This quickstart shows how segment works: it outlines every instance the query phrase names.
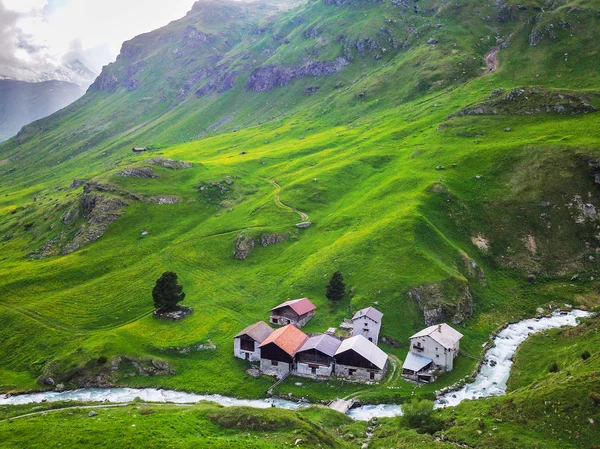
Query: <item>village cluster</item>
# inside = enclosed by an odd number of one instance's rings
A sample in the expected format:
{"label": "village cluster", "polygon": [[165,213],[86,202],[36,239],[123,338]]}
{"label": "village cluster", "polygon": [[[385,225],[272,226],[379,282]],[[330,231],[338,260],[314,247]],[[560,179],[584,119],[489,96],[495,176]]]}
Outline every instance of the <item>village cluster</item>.
{"label": "village cluster", "polygon": [[[271,309],[270,323],[281,327],[274,329],[263,321],[250,325],[234,336],[234,356],[246,360],[259,362],[261,373],[284,378],[290,374],[312,378],[326,378],[334,375],[351,381],[379,381],[384,378],[388,364],[388,355],[378,347],[383,314],[373,307],[362,309],[355,313],[351,320],[346,320],[347,337],[336,336],[337,328],[330,328],[324,333],[310,336],[300,330],[314,315],[316,307],[307,297],[284,302]],[[403,365],[403,375],[410,380],[428,382],[435,380],[437,372],[452,370],[454,358],[458,355],[461,334],[445,323],[427,328],[410,337],[410,349]]]}

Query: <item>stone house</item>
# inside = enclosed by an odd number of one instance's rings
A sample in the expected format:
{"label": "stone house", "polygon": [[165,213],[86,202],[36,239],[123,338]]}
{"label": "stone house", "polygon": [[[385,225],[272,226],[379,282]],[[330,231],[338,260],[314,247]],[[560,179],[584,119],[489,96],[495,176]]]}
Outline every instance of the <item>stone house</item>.
{"label": "stone house", "polygon": [[134,147],[133,149],[132,147],[132,152],[137,154],[140,153],[148,151],[148,148],[144,147]]}
{"label": "stone house", "polygon": [[379,381],[383,379],[387,367],[388,355],[373,343],[362,335],[356,335],[342,342],[334,355],[336,376],[358,381]]}
{"label": "stone house", "polygon": [[235,357],[251,361],[256,361],[260,360],[260,351],[259,346],[274,330],[264,322],[261,321],[247,327],[234,336],[234,355]]}
{"label": "stone house", "polygon": [[275,330],[264,340],[260,346],[260,369],[264,374],[282,377],[290,373],[295,368],[295,355],[309,337],[294,325],[291,324]]}
{"label": "stone house", "polygon": [[[452,371],[454,358],[459,354],[459,342],[463,335],[448,325],[445,323],[431,326],[413,335],[410,339],[410,347],[409,352],[421,358],[407,357],[403,366],[403,371],[418,373],[419,369],[415,372],[415,366],[411,365],[411,361],[420,360],[418,364],[423,364],[429,360],[436,366],[446,371]],[[421,370],[425,369],[424,365]]]}
{"label": "stone house", "polygon": [[313,316],[316,306],[307,298],[302,298],[293,300],[287,301],[271,309],[270,322],[273,324],[285,326],[285,325],[294,324],[299,328],[303,327]]}
{"label": "stone house", "polygon": [[315,378],[320,377],[328,377],[333,373],[334,367],[334,355],[341,344],[340,340],[332,336],[325,334],[309,337],[296,354],[296,367],[294,373],[299,376]]}
{"label": "stone house", "polygon": [[378,344],[379,335],[381,327],[383,314],[373,307],[367,307],[356,312],[352,319],[352,336],[362,335],[374,344]]}

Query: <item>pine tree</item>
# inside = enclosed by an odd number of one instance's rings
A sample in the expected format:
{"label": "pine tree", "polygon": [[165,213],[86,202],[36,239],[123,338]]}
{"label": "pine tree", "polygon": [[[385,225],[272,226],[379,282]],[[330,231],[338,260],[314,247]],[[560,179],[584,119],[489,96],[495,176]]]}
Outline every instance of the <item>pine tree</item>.
{"label": "pine tree", "polygon": [[156,282],[156,284],[152,291],[152,295],[155,308],[162,311],[169,311],[175,309],[178,303],[182,301],[185,297],[182,286],[178,284],[178,277],[176,273],[172,272],[164,272]]}
{"label": "pine tree", "polygon": [[344,297],[346,287],[344,282],[342,272],[336,271],[332,276],[326,288],[326,297],[330,300],[336,302],[340,300]]}

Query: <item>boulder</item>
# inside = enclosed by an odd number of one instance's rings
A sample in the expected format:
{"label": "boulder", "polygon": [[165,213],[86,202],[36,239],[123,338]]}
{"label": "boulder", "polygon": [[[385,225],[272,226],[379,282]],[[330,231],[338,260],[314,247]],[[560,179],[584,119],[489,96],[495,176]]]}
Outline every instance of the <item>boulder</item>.
{"label": "boulder", "polygon": [[157,173],[150,167],[140,167],[138,168],[127,168],[121,171],[116,175],[123,177],[132,177],[149,179],[153,179],[158,178]]}
{"label": "boulder", "polygon": [[184,169],[193,167],[192,163],[184,161],[179,161],[166,158],[162,157],[156,157],[145,162],[153,165],[157,165],[165,168],[174,169]]}
{"label": "boulder", "polygon": [[99,414],[98,413],[94,411],[90,411],[88,414],[89,417],[95,417]]}
{"label": "boulder", "polygon": [[295,226],[302,229],[308,228],[312,226],[312,222],[308,221],[305,222],[297,223]]}

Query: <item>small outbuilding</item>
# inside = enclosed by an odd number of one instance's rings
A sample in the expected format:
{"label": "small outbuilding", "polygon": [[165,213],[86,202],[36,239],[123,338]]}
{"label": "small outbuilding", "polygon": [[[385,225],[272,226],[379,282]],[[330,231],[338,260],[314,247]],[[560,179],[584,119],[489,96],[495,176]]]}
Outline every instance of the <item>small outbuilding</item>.
{"label": "small outbuilding", "polygon": [[352,319],[352,325],[353,329],[352,334],[353,336],[362,335],[370,341],[377,345],[382,322],[383,313],[372,307],[367,307],[356,312]]}
{"label": "small outbuilding", "polygon": [[134,147],[133,149],[132,147],[132,152],[137,154],[140,153],[148,151],[148,148],[146,147]]}
{"label": "small outbuilding", "polygon": [[260,351],[259,346],[274,330],[263,321],[261,321],[249,326],[234,336],[234,356],[243,359],[251,361],[256,361],[260,360]]}
{"label": "small outbuilding", "polygon": [[413,335],[410,339],[410,353],[429,359],[437,366],[446,371],[451,371],[453,368],[453,361],[459,352],[459,342],[463,335],[445,323],[431,326]]}
{"label": "small outbuilding", "polygon": [[362,335],[357,335],[342,342],[335,354],[334,359],[336,364],[335,368],[335,372],[338,377],[343,377],[352,380],[367,381],[365,380],[378,381],[383,379],[387,367],[388,355],[377,346]]}
{"label": "small outbuilding", "polygon": [[287,301],[271,309],[270,323],[280,325],[294,324],[299,328],[303,327],[314,315],[316,307],[308,298],[303,298]]}
{"label": "small outbuilding", "polygon": [[334,355],[342,342],[338,339],[330,335],[324,334],[308,338],[296,354],[296,366],[295,373],[299,376],[315,378],[316,377],[327,377],[332,374],[334,367]]}
{"label": "small outbuilding", "polygon": [[433,361],[429,358],[409,352],[404,362],[402,369],[402,375],[412,380],[419,382],[429,382],[435,379],[432,371],[433,365]]}
{"label": "small outbuilding", "polygon": [[275,330],[266,338],[260,346],[260,370],[265,374],[280,377],[284,376],[291,372],[294,368],[295,355],[309,337],[294,325],[291,324]]}

